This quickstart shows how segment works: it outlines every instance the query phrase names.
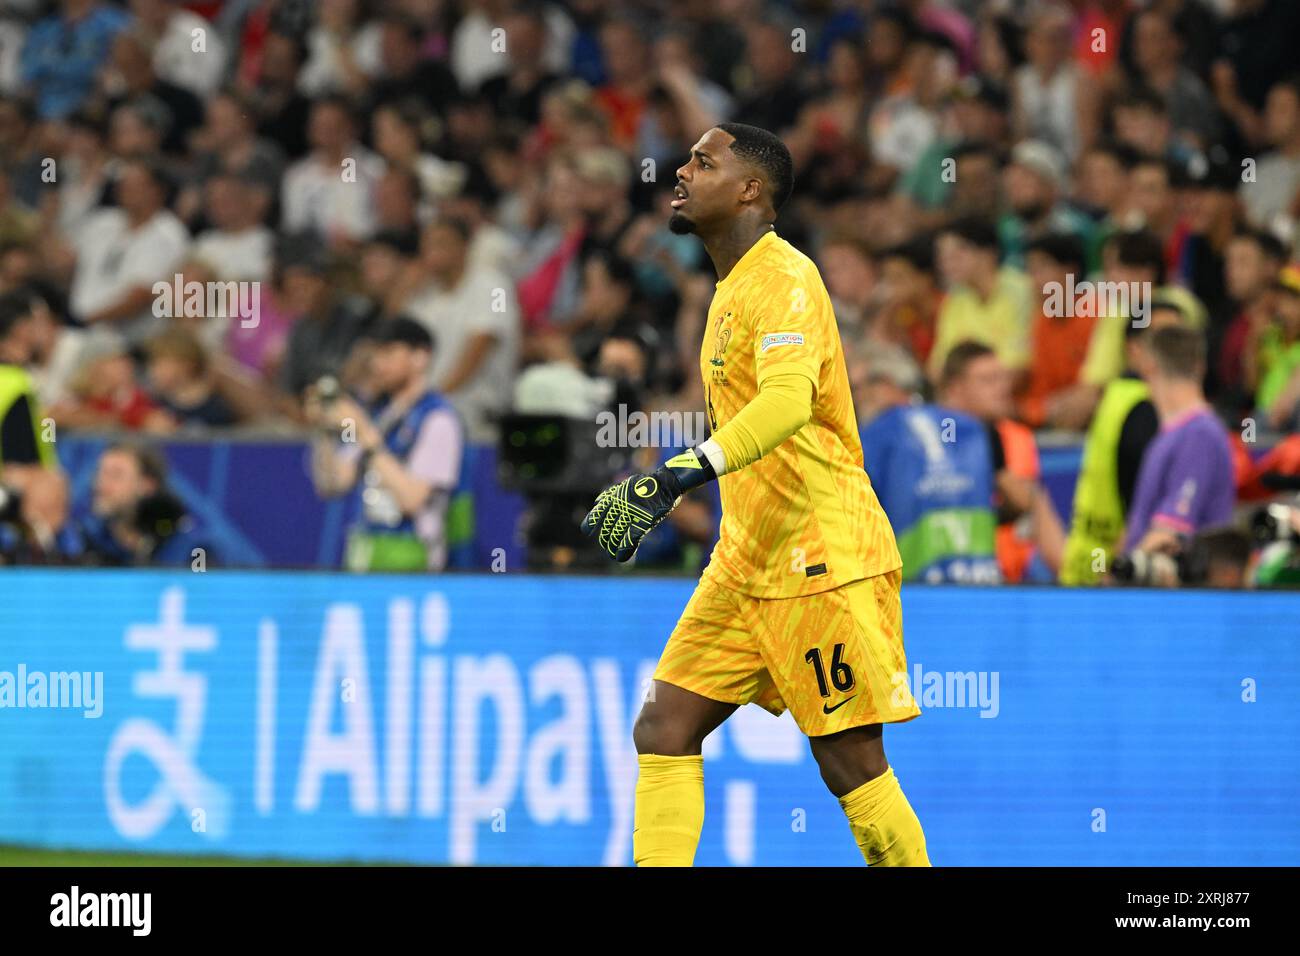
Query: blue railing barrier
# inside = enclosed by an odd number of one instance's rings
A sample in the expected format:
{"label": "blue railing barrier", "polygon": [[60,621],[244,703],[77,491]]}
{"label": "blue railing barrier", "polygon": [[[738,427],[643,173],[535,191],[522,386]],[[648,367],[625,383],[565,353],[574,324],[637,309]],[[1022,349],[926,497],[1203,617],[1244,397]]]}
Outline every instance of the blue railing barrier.
{"label": "blue railing barrier", "polygon": [[[604,579],[514,574],[435,576],[280,572],[12,569],[0,571],[0,845],[268,858],[468,864],[628,865],[636,763],[630,732],[653,665],[694,584],[682,578]],[[884,732],[888,756],[925,828],[935,865],[1297,865],[1300,852],[1300,594],[906,586],[903,599],[910,682],[923,716]],[[861,865],[845,821],[789,715],[778,719],[750,705],[742,708],[705,743],[706,817],[697,863],[704,865]]]}

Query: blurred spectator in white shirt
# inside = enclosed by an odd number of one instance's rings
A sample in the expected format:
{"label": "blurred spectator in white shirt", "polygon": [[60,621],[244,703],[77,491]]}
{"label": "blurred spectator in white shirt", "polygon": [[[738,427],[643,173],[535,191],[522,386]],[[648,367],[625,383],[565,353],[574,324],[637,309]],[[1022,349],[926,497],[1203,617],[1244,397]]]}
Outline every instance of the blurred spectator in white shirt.
{"label": "blurred spectator in white shirt", "polygon": [[456,405],[464,419],[471,441],[492,442],[496,433],[493,418],[509,408],[519,351],[520,316],[512,281],[503,273],[494,269],[473,266],[468,262],[469,230],[464,222],[444,217],[429,224],[423,233],[420,257],[412,269],[414,290],[403,310],[428,328],[438,342],[430,372],[432,385]]}
{"label": "blurred spectator in white shirt", "polygon": [[173,0],[130,0],[130,7],[144,36],[153,41],[152,61],[155,72],[160,78],[186,89],[198,96],[205,97],[216,91],[226,74],[227,54],[224,42],[218,30],[204,18],[182,7]]}
{"label": "blurred spectator in white shirt", "polygon": [[313,149],[308,156],[290,166],[284,177],[282,194],[284,230],[291,233],[315,232],[333,248],[355,244],[371,235],[375,226],[374,190],[383,169],[382,160],[357,140],[353,116],[347,102],[337,97],[324,97],[313,104],[307,133]]}
{"label": "blurred spectator in white shirt", "polygon": [[207,262],[219,280],[260,281],[267,279],[271,271],[274,249],[274,234],[264,223],[271,202],[271,193],[266,184],[242,178],[226,171],[213,177],[206,184],[206,217],[212,227],[199,235],[194,243],[193,254]]}
{"label": "blurred spectator in white shirt", "polygon": [[115,187],[119,207],[105,209],[92,216],[78,235],[71,237],[76,259],[69,301],[70,312],[86,324],[103,323],[118,330],[133,342],[147,336],[159,323],[152,310],[154,282],[172,280],[175,270],[186,254],[190,238],[183,224],[164,206],[167,188],[161,170],[149,160],[132,160],[124,164]]}

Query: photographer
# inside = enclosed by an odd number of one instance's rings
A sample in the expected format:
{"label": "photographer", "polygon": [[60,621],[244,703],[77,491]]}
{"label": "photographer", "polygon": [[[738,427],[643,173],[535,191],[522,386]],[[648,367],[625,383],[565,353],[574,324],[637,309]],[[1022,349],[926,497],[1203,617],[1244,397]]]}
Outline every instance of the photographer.
{"label": "photographer", "polygon": [[434,353],[433,337],[419,322],[403,316],[389,320],[368,337],[373,346],[368,363],[370,383],[379,400],[368,411],[350,397],[338,394],[337,382],[327,377],[308,390],[307,413],[320,429],[313,443],[313,481],[322,496],[338,496],[360,487],[362,515],[349,536],[345,564],[351,571],[440,571],[446,563],[446,512],[461,472],[463,438],[460,420],[451,405],[426,385]]}
{"label": "photographer", "polygon": [[1185,550],[1185,539],[1208,527],[1229,523],[1236,496],[1231,448],[1227,433],[1207,404],[1201,385],[1205,368],[1205,342],[1200,332],[1178,326],[1159,328],[1149,334],[1150,364],[1144,374],[1160,421],[1160,431],[1143,456],[1130,512],[1124,550],[1131,558],[1133,552],[1174,554]]}
{"label": "photographer", "polygon": [[204,568],[213,561],[212,549],[199,539],[195,522],[177,496],[168,488],[166,463],[159,451],[141,444],[122,442],[108,446],[99,458],[94,481],[90,513],[75,524],[71,542],[64,545],[69,557],[82,564],[116,566],[145,565],[159,566],[195,566],[201,555]]}
{"label": "photographer", "polygon": [[38,561],[55,550],[55,536],[67,518],[67,484],[58,467],[53,445],[42,433],[36,391],[28,371],[36,353],[36,314],[42,303],[27,289],[18,289],[0,296],[0,559],[10,563]]}

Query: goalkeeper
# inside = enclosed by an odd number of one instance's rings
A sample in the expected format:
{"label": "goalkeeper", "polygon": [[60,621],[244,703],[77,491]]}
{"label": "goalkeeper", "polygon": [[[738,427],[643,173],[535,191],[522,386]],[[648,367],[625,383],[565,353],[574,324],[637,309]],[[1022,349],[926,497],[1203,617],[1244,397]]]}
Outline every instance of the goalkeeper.
{"label": "goalkeeper", "polygon": [[723,509],[719,542],[661,656],[634,731],[640,771],[636,792],[633,853],[637,865],[691,865],[704,819],[702,741],[739,706],[753,701],[777,716],[788,709],[809,740],[824,781],[842,805],[857,844],[868,865],[929,865],[922,828],[883,753],[882,724],[913,720],[920,712],[907,686],[900,603],[901,562],[892,530],[866,475],[839,333],[827,292],[814,263],[775,233],[772,223],[792,188],[791,156],[778,137],[755,127],[729,123],[707,130],[679,170],[670,229],[700,236],[719,274],[699,358],[712,437],[648,474],[634,475],[601,493],[582,526],[615,561],[631,560],[641,540],[666,518],[686,491],[718,479]]}

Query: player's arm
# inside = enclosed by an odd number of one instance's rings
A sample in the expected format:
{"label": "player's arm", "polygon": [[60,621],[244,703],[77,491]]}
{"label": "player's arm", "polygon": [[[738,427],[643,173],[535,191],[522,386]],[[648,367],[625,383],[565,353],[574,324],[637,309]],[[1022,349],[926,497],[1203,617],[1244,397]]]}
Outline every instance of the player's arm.
{"label": "player's arm", "polygon": [[812,414],[814,387],[812,380],[800,371],[783,371],[760,380],[758,394],[708,440],[672,458],[650,474],[636,474],[603,491],[581,525],[585,533],[595,536],[602,549],[616,560],[623,562],[632,559],[641,540],[670,514],[687,491],[713,480],[728,472],[747,467],[783,443],[808,422]]}

